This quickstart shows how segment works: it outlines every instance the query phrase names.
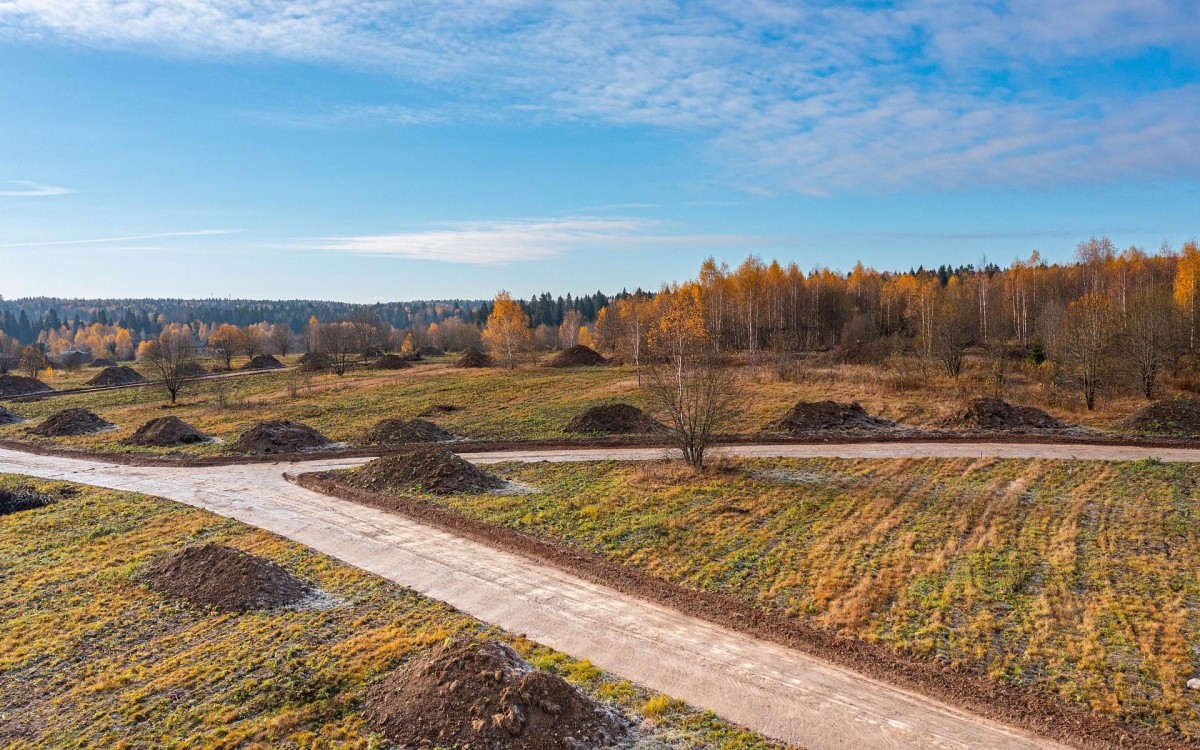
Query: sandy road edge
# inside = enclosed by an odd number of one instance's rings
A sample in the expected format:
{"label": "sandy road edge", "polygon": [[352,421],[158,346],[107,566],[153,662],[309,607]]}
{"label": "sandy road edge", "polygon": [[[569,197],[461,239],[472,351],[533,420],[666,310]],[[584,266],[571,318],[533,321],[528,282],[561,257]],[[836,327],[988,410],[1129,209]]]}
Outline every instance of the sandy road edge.
{"label": "sandy road edge", "polygon": [[793,649],[910,692],[923,695],[968,712],[1079,748],[1161,748],[1167,750],[1200,747],[1200,742],[1127,725],[1079,707],[1017,687],[999,685],[987,679],[856,640],[839,637],[796,620],[773,614],[723,594],[689,589],[600,556],[520,532],[471,519],[449,509],[412,498],[360,490],[321,472],[283,476],[300,486],[344,500],[394,512],[422,523],[546,564],[583,579],[720,626]]}

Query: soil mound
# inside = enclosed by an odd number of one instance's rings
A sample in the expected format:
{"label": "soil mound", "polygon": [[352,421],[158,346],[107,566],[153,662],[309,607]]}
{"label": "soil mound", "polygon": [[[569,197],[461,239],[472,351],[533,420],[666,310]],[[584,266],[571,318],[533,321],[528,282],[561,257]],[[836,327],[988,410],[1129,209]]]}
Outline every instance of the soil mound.
{"label": "soil mound", "polygon": [[997,398],[987,397],[972,400],[961,410],[941,422],[941,426],[980,429],[1064,429],[1066,425],[1042,410],[1032,407],[1015,406]]}
{"label": "soil mound", "polygon": [[1200,401],[1183,397],[1173,399],[1156,401],[1125,420],[1123,424],[1127,428],[1135,431],[1163,435],[1200,436]]}
{"label": "soil mound", "polygon": [[96,368],[104,368],[117,366],[114,360],[107,358],[97,358],[91,362],[90,366]]}
{"label": "soil mound", "polygon": [[492,366],[492,361],[490,357],[478,349],[474,348],[470,348],[464,352],[457,362],[457,366],[461,368],[483,368]]}
{"label": "soil mound", "polygon": [[768,427],[788,432],[805,432],[823,430],[873,430],[894,427],[894,422],[871,415],[857,402],[848,404],[831,401],[820,402],[798,402],[779,420]]}
{"label": "soil mound", "polygon": [[623,434],[634,433],[646,433],[664,431],[666,427],[633,405],[621,403],[591,406],[571,420],[564,429],[568,432],[575,433]]}
{"label": "soil mound", "polygon": [[35,491],[25,487],[20,487],[11,490],[0,488],[0,516],[47,506],[55,502],[55,498]]}
{"label": "soil mound", "polygon": [[204,377],[210,374],[202,365],[197,362],[187,362],[180,366],[181,374],[187,378],[197,378]]}
{"label": "soil mound", "polygon": [[93,386],[115,386],[145,383],[146,379],[137,371],[127,366],[111,366],[106,368],[89,380],[87,384]]}
{"label": "soil mound", "polygon": [[332,369],[334,365],[334,361],[329,355],[319,352],[310,352],[303,355],[299,358],[298,362],[302,370],[308,372],[314,372]]}
{"label": "soil mound", "polygon": [[154,447],[170,447],[208,442],[211,438],[189,424],[174,416],[168,416],[153,419],[139,427],[132,436],[125,440],[125,444]]}
{"label": "soil mound", "polygon": [[30,429],[30,433],[45,437],[55,437],[76,436],[97,433],[108,429],[114,426],[91,411],[81,408],[71,408],[56,413],[49,417],[36,427]]}
{"label": "soil mound", "polygon": [[273,420],[259,423],[243,433],[233,445],[232,450],[239,453],[263,454],[299,452],[319,449],[327,446],[332,442],[313,428],[298,422],[287,420]]}
{"label": "soil mound", "polygon": [[185,601],[194,606],[234,612],[294,605],[311,594],[311,588],[275,563],[237,549],[215,544],[186,548],[175,554],[161,556],[151,561],[138,576],[138,581],[157,593],[166,597]]}
{"label": "soil mound", "polygon": [[367,689],[363,713],[369,726],[400,747],[469,747],[474,750],[589,750],[622,746],[630,734],[630,724],[618,711],[589,699],[558,676],[533,668],[508,645],[492,640],[451,645],[447,643],[393,671]]}
{"label": "soil mound", "polygon": [[606,364],[607,360],[597,352],[582,344],[574,346],[559,353],[546,364],[550,367],[568,367],[597,366]]}
{"label": "soil mound", "polygon": [[478,493],[503,487],[504,481],[466,461],[455,454],[443,449],[428,447],[409,453],[386,456],[374,460],[354,471],[351,476],[351,482],[359,487],[370,490],[415,491],[439,494]]}
{"label": "soil mound", "polygon": [[25,421],[24,419],[17,414],[3,407],[0,407],[0,426],[7,426],[21,423]]}
{"label": "soil mound", "polygon": [[444,356],[446,352],[442,349],[434,346],[423,346],[417,349],[417,353],[422,356],[431,357]]}
{"label": "soil mound", "polygon": [[453,439],[453,435],[432,422],[422,419],[415,419],[408,421],[396,418],[388,418],[378,422],[364,434],[364,442],[374,444],[436,442]]}
{"label": "soil mound", "polygon": [[268,354],[263,354],[254,357],[241,368],[243,370],[269,370],[284,369],[285,367],[279,360],[272,355]]}
{"label": "soil mound", "polygon": [[377,370],[394,370],[403,369],[411,367],[410,362],[400,355],[394,354],[386,354],[368,365],[366,369]]}
{"label": "soil mound", "polygon": [[48,392],[54,390],[41,381],[35,378],[12,375],[0,375],[0,398],[9,398]]}

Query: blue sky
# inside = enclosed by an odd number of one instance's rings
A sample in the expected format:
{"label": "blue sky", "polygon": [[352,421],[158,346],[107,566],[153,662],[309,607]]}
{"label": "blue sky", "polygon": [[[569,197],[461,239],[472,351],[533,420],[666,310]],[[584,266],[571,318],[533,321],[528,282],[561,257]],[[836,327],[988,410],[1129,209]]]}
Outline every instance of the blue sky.
{"label": "blue sky", "polygon": [[690,277],[708,254],[736,264],[748,254],[846,270],[858,259],[880,268],[1011,260],[1037,250],[1050,259],[1069,259],[1076,243],[1096,233],[1155,251],[1164,241],[1177,247],[1200,230],[1200,8],[1195,2],[1096,0],[1068,3],[925,0],[886,3],[638,2],[231,0],[0,0],[0,295],[310,297],[353,301],[489,296],[502,286],[517,294],[611,291]]}

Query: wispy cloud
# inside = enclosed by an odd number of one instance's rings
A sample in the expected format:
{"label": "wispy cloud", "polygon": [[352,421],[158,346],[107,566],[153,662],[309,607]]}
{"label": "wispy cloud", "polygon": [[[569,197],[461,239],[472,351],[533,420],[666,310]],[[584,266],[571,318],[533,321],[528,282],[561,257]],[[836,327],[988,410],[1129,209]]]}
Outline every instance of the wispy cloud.
{"label": "wispy cloud", "polygon": [[759,238],[725,235],[673,234],[665,231],[661,223],[642,219],[618,218],[566,217],[482,222],[465,222],[394,234],[323,238],[298,242],[294,248],[474,265],[501,265],[516,262],[548,259],[572,250],[600,249],[613,250],[630,247],[668,247],[760,243]]}
{"label": "wispy cloud", "polygon": [[[1001,184],[1037,185],[1195,175],[1200,166],[1200,89],[1193,74],[1127,84],[1109,80],[1113,64],[1157,49],[1169,53],[1175,70],[1200,71],[1200,5],[1191,0],[1088,0],[1058,4],[1035,0],[904,0],[883,4],[748,0],[744,2],[647,3],[642,0],[559,2],[552,0],[385,0],[344,4],[325,0],[8,0],[0,3],[0,36],[57,40],[198,57],[260,56],[368,68],[441,92],[443,103],[422,110],[377,103],[306,114],[270,113],[283,124],[329,127],[351,123],[424,124],[490,117],[515,122],[569,120],[678,129],[703,140],[730,182],[751,191],[788,189],[806,193]],[[1054,88],[1066,77],[1070,94]]]}
{"label": "wispy cloud", "polygon": [[47,185],[31,181],[16,180],[0,183],[9,187],[0,190],[0,197],[40,197],[64,195],[76,192],[72,189],[63,187]]}
{"label": "wispy cloud", "polygon": [[159,239],[218,236],[232,234],[240,230],[218,229],[198,230],[109,237],[17,243],[6,243],[0,244],[0,248],[23,248],[73,246],[81,245],[125,243]]}

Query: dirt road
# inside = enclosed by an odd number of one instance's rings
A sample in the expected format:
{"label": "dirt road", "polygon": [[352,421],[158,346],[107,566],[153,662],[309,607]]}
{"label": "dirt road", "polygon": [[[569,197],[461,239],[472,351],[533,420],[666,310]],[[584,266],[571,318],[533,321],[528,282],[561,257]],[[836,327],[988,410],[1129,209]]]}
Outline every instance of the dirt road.
{"label": "dirt road", "polygon": [[[287,482],[282,473],[312,471],[361,463],[362,459],[192,468],[134,467],[0,449],[0,472],[27,474],[161,496],[206,509],[276,533],[452,605],[469,614],[591,662],[611,672],[682,699],[771,736],[815,750],[850,749],[982,748],[1008,750],[1062,746],[876,681],[794,651],[740,634],[587,582],[554,568],[410,521],[404,517],[311,492]],[[741,446],[736,451],[749,455],[978,455],[983,446],[891,445],[883,446]],[[543,452],[480,455],[479,460],[566,460],[654,458],[662,450],[613,449],[597,451]],[[1113,448],[1086,451],[1088,458],[1116,458]],[[1011,446],[1021,455],[1041,455],[1036,446]],[[1060,447],[1046,446],[1053,455]]]}

